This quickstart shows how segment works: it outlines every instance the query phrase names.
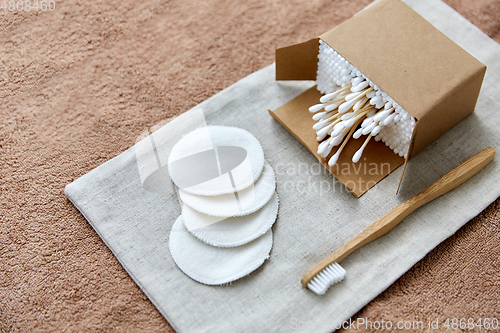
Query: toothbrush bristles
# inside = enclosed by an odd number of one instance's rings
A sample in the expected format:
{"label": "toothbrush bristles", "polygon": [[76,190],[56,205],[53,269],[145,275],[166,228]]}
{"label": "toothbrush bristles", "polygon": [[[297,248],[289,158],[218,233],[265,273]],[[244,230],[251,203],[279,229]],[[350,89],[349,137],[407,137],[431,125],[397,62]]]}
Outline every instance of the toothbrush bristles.
{"label": "toothbrush bristles", "polygon": [[329,288],[331,286],[343,280],[346,274],[345,269],[341,267],[338,263],[334,262],[326,267],[313,278],[307,285],[308,289],[309,289],[318,295],[324,295]]}

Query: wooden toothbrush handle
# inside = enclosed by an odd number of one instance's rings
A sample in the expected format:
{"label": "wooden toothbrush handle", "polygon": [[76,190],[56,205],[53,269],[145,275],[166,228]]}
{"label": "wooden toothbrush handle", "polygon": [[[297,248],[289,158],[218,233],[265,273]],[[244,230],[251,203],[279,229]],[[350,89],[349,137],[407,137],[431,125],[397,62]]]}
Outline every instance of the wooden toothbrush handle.
{"label": "wooden toothbrush handle", "polygon": [[338,263],[355,250],[387,233],[412,212],[423,205],[444,194],[458,186],[470,178],[482,169],[493,159],[495,152],[494,148],[488,147],[467,160],[449,172],[418,194],[401,204],[397,207],[380,218],[343,246],[320,262],[304,275],[301,282],[305,288],[312,278],[327,266],[334,262]]}

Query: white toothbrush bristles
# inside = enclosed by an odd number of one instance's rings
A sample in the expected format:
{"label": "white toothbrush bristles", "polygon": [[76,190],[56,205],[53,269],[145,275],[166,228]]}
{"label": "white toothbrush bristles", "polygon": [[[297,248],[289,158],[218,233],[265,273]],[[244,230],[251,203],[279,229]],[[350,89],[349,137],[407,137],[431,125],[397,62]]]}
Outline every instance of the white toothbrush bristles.
{"label": "white toothbrush bristles", "polygon": [[325,268],[314,277],[307,285],[308,289],[309,289],[318,295],[324,295],[329,287],[343,280],[346,274],[345,269],[341,267],[338,263],[334,262]]}

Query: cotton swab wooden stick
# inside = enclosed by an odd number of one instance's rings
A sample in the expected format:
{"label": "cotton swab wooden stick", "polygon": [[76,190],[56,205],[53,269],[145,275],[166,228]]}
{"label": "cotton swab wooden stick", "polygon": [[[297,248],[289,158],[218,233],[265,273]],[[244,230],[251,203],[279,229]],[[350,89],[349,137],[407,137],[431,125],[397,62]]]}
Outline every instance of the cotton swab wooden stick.
{"label": "cotton swab wooden stick", "polygon": [[336,96],[340,94],[345,91],[346,91],[352,87],[352,84],[349,84],[345,86],[332,93],[328,94],[323,96],[320,100],[322,103],[326,103],[327,102]]}
{"label": "cotton swab wooden stick", "polygon": [[339,97],[334,99],[327,102],[325,103],[328,104],[333,104],[337,102],[344,101],[345,101],[346,96],[342,95],[343,96],[339,96]]}
{"label": "cotton swab wooden stick", "polygon": [[355,153],[352,159],[353,164],[354,163],[357,163],[360,159],[363,152],[366,146],[370,140],[372,136],[370,133],[360,149]]}
{"label": "cotton swab wooden stick", "polygon": [[342,151],[356,128],[359,124],[360,121],[357,122],[359,123],[354,124],[349,131],[349,132],[339,148],[336,152],[330,159],[327,164],[331,167],[336,164],[341,152],[343,152]]}
{"label": "cotton swab wooden stick", "polygon": [[358,101],[353,107],[353,109],[355,112],[363,108],[368,101],[369,99],[365,96],[363,99]]}
{"label": "cotton swab wooden stick", "polygon": [[418,194],[411,198],[380,218],[332,254],[320,262],[304,275],[301,281],[302,285],[319,295],[324,295],[330,286],[341,281],[345,276],[346,272],[338,263],[354,251],[366,244],[382,236],[391,230],[407,216],[418,208],[453,189],[463,183],[481,170],[493,159],[495,152],[494,148],[488,147],[459,165]]}

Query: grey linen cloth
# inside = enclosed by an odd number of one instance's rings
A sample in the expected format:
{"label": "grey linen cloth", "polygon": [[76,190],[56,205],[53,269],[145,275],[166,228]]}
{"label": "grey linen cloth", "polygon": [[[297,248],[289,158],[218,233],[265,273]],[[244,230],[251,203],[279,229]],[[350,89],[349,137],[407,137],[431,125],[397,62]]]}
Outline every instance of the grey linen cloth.
{"label": "grey linen cloth", "polygon": [[[331,332],[389,286],[430,251],[484,209],[500,195],[500,166],[495,160],[482,171],[463,185],[414,212],[388,234],[354,252],[341,265],[348,271],[345,280],[334,286],[322,297],[302,287],[299,281],[305,272],[381,216],[424,188],[466,159],[488,146],[499,147],[500,109],[500,46],[452,9],[438,0],[408,0],[408,4],[466,50],[488,66],[485,79],[475,113],[464,120],[410,161],[399,196],[395,194],[401,172],[401,167],[357,200],[337,181],[283,128],[269,116],[267,109],[275,109],[311,86],[312,82],[275,82],[273,65],[252,74],[173,120],[153,134],[158,153],[155,162],[138,162],[146,148],[133,147],[68,185],[64,192],[86,218],[135,281],[177,332]],[[204,123],[201,107],[208,125],[236,126],[248,130],[261,142],[266,158],[275,170],[280,201],[279,218],[273,227],[274,245],[268,260],[256,271],[228,286],[207,286],[191,280],[177,268],[169,253],[168,240],[171,227],[182,210],[174,188],[166,179],[142,185],[141,175],[146,169],[165,164],[169,149],[183,133]],[[155,193],[145,187],[158,185],[162,188]]]}

